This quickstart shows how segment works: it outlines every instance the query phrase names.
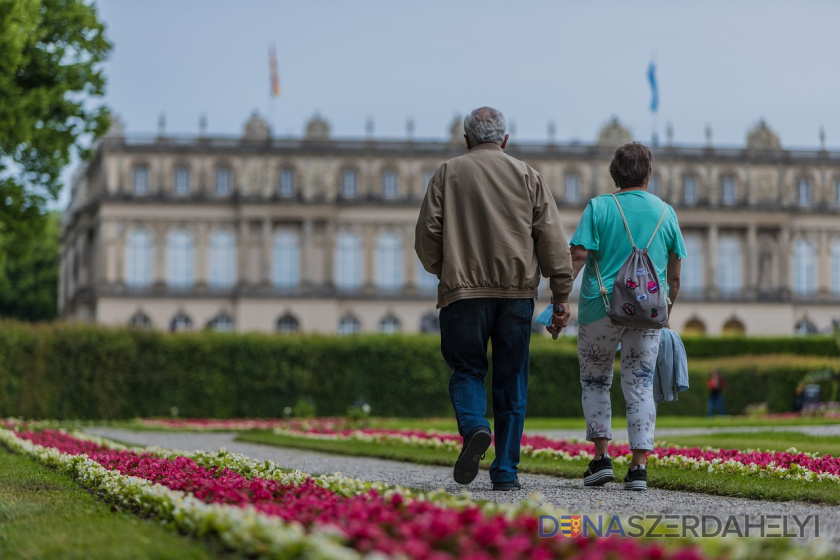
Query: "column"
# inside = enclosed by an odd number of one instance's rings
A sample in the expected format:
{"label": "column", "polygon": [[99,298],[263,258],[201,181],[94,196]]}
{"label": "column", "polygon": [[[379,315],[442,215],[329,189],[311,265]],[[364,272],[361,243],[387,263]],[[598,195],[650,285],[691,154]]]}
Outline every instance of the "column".
{"label": "column", "polygon": [[195,275],[196,287],[203,290],[207,287],[209,279],[209,262],[208,258],[209,242],[209,225],[205,222],[199,222],[195,229],[196,266]]}
{"label": "column", "polygon": [[314,249],[314,228],[312,218],[305,218],[302,225],[301,236],[301,259],[300,268],[301,284],[303,288],[310,288],[314,281],[313,274],[313,263],[312,261]]}
{"label": "column", "polygon": [[829,235],[826,230],[820,231],[817,249],[817,273],[818,277],[817,284],[817,295],[821,298],[829,296],[831,291],[831,255],[829,239]]}
{"label": "column", "polygon": [[237,282],[240,287],[248,284],[248,252],[249,251],[248,240],[247,221],[241,218],[238,222],[238,230],[236,243],[237,247],[236,255],[237,255]]}
{"label": "column", "polygon": [[153,260],[155,264],[153,272],[153,285],[157,287],[162,287],[166,285],[167,271],[167,267],[166,258],[167,254],[166,247],[166,227],[162,224],[157,224],[152,228],[154,243],[153,241],[154,251]]}
{"label": "column", "polygon": [[416,293],[417,285],[417,259],[414,247],[414,227],[410,224],[405,224],[401,229],[402,244],[403,250],[403,272],[404,276],[403,291],[409,293]]}
{"label": "column", "polygon": [[791,280],[790,269],[790,244],[791,234],[789,226],[781,226],[779,234],[779,269],[779,279],[778,290],[781,296],[785,300],[789,300],[791,295],[791,288],[790,284]]}
{"label": "column", "polygon": [[362,288],[364,292],[371,292],[375,290],[375,269],[376,237],[377,231],[374,226],[364,226],[362,233],[363,269]]}
{"label": "column", "polygon": [[262,241],[261,260],[259,269],[260,271],[260,284],[265,287],[271,286],[271,270],[272,236],[272,221],[268,218],[264,218],[262,222],[262,229],[261,233]]}

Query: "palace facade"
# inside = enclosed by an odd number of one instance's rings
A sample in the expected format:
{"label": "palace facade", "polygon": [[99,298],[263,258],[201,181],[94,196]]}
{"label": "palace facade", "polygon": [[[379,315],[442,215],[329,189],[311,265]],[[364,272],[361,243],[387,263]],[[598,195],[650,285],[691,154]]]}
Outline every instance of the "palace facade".
{"label": "palace facade", "polygon": [[[127,135],[118,121],[96,146],[92,158],[77,173],[62,224],[59,299],[62,319],[171,330],[202,329],[278,332],[433,332],[437,330],[436,278],[424,272],[413,250],[414,227],[427,181],[441,162],[465,152],[460,121],[453,122],[449,141],[332,138],[327,121],[315,116],[301,138],[273,138],[266,122],[254,114],[239,137]],[[656,160],[649,189],[676,208],[689,253],[683,264],[682,287],[670,324],[680,332],[771,334],[811,333],[827,330],[840,313],[840,151],[783,149],[779,139],[763,121],[751,130],[742,148],[666,145],[653,148]],[[553,191],[569,238],[589,198],[615,190],[607,169],[615,148],[632,138],[615,119],[604,126],[596,144],[510,142],[506,151],[538,168]],[[548,302],[545,284],[538,310]]]}

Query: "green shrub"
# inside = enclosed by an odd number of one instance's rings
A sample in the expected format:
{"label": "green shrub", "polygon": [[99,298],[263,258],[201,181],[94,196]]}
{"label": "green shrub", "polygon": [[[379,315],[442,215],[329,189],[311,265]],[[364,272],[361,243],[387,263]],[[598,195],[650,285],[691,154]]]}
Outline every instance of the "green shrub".
{"label": "green shrub", "polygon": [[[448,393],[449,370],[440,354],[440,338],[429,335],[361,335],[345,337],[314,335],[225,334],[208,332],[172,334],[59,323],[35,326],[12,322],[0,323],[0,416],[70,419],[112,419],[171,415],[175,409],[180,417],[282,417],[286,408],[298,415],[301,402],[310,402],[320,415],[344,416],[353,403],[366,402],[377,416],[429,417],[453,415]],[[838,360],[817,352],[814,356],[726,356],[734,348],[728,339],[719,339],[724,357],[689,359],[690,390],[680,394],[679,402],[660,405],[658,414],[703,415],[706,409],[706,380],[712,367],[718,367],[727,379],[724,401],[728,413],[741,413],[749,403],[767,402],[770,412],[792,411],[796,384],[809,372],[840,367]],[[580,417],[582,413],[578,358],[574,339],[535,337],[531,343],[528,416]],[[623,401],[617,369],[612,390],[615,416],[623,414]],[[805,338],[776,340],[778,348],[803,350]],[[712,348],[708,339],[697,339],[686,344],[701,354]],[[739,343],[750,347],[753,341],[746,338]],[[487,382],[489,401],[492,372]]]}

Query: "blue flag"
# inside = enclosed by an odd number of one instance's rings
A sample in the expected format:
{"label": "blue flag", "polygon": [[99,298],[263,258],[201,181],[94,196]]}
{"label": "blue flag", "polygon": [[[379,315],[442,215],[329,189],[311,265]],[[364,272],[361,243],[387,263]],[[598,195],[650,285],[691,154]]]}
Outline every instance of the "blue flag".
{"label": "blue flag", "polygon": [[647,75],[652,91],[652,95],[650,109],[652,113],[656,112],[658,108],[658,90],[656,80],[655,69],[655,63],[651,61],[648,68]]}

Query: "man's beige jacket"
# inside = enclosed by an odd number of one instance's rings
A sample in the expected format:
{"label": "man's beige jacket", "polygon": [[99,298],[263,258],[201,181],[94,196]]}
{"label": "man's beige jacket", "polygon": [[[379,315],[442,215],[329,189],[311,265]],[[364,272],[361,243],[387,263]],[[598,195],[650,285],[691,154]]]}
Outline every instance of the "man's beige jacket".
{"label": "man's beige jacket", "polygon": [[509,156],[496,143],[485,143],[474,147],[466,154],[443,163],[429,183],[415,230],[415,250],[425,269],[439,277],[438,307],[445,307],[457,300],[471,298],[536,298],[541,275],[550,278],[550,288],[556,302],[567,302],[572,286],[572,267],[569,248],[554,199],[538,172],[525,163]]}

